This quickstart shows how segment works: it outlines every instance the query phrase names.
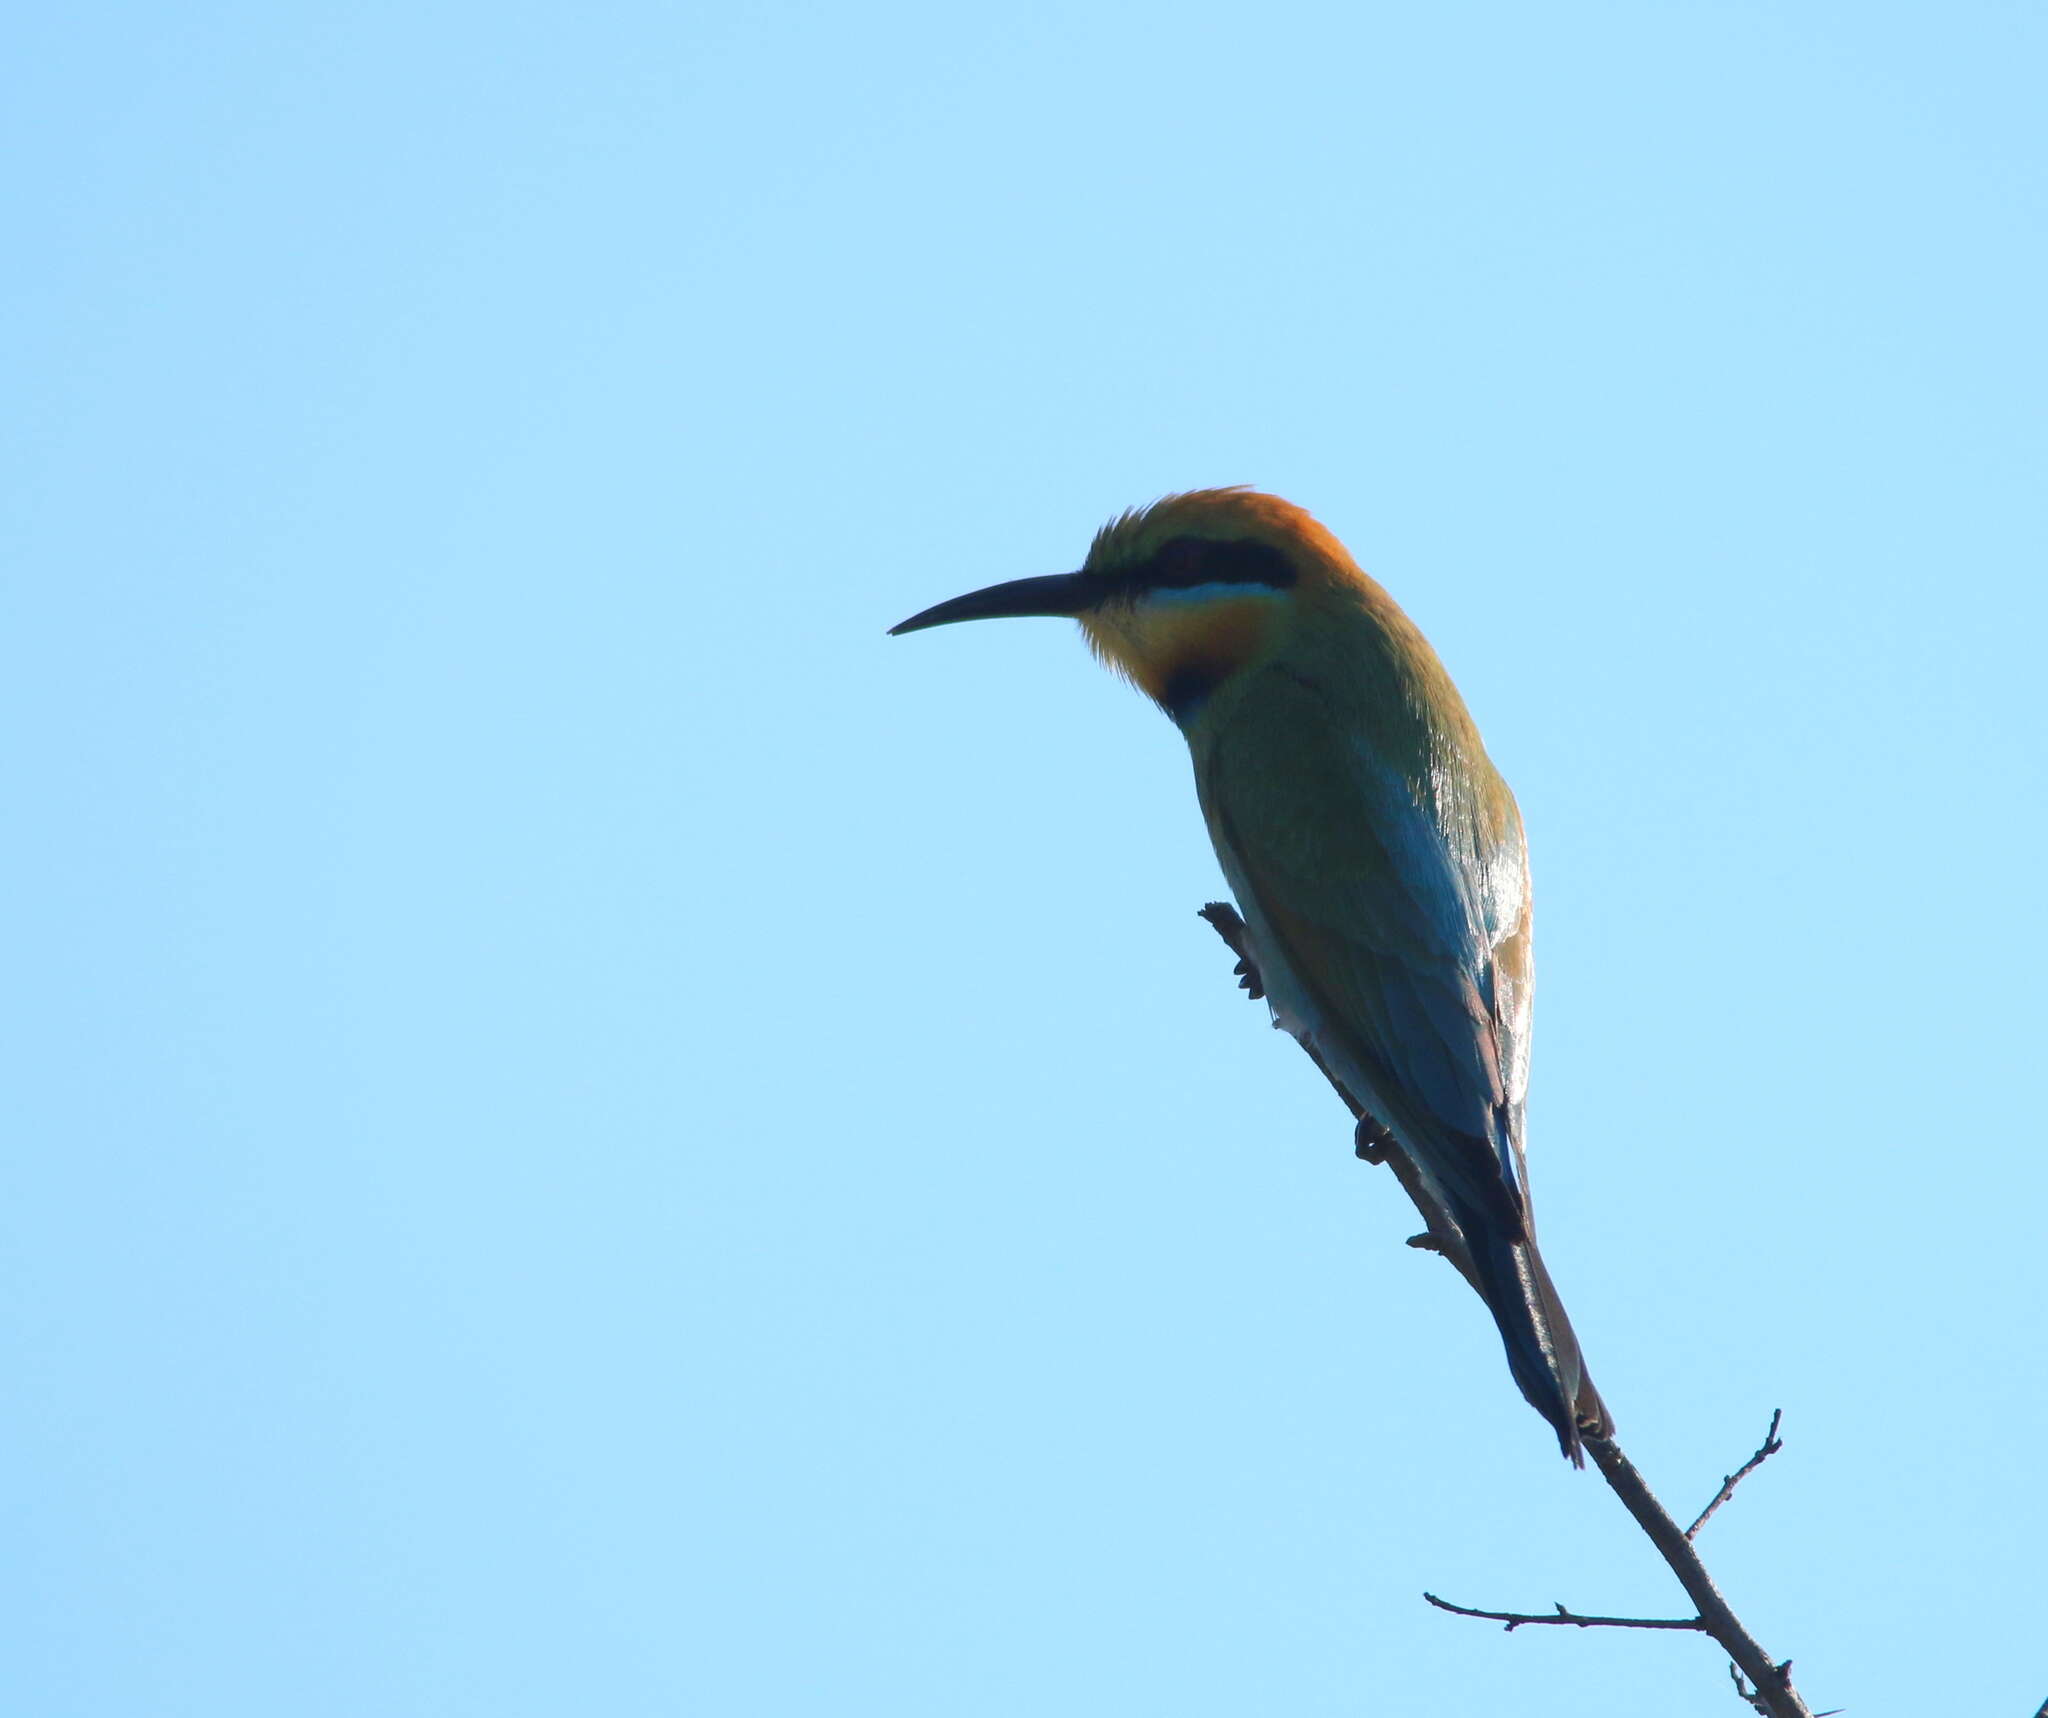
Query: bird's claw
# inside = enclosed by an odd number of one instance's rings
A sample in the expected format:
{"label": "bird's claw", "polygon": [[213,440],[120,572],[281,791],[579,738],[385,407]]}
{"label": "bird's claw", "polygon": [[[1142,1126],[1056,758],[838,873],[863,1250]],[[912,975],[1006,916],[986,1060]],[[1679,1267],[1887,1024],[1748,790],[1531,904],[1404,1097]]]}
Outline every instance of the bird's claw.
{"label": "bird's claw", "polygon": [[1240,958],[1233,971],[1238,977],[1240,986],[1254,1000],[1263,999],[1266,993],[1260,973],[1248,950],[1244,921],[1231,904],[1212,901],[1199,910],[1199,914]]}

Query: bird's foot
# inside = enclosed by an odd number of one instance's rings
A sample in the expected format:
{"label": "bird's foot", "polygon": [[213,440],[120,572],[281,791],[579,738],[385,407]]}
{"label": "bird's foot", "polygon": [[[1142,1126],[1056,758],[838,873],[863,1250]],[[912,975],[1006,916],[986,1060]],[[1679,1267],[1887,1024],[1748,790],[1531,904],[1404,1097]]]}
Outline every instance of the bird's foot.
{"label": "bird's foot", "polygon": [[1361,1113],[1358,1118],[1354,1136],[1355,1155],[1361,1160],[1374,1165],[1384,1164],[1397,1142],[1389,1129],[1369,1113]]}
{"label": "bird's foot", "polygon": [[1199,916],[1205,919],[1240,959],[1233,969],[1241,987],[1254,1000],[1262,999],[1266,993],[1262,978],[1248,948],[1247,931],[1243,919],[1229,903],[1211,902],[1199,910]]}

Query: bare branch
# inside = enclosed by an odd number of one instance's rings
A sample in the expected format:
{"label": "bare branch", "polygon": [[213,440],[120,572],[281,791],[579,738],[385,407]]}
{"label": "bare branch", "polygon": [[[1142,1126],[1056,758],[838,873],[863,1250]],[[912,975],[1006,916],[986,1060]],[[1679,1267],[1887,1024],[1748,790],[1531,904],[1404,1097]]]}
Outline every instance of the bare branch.
{"label": "bare branch", "polygon": [[[1730,1677],[1738,1696],[1760,1714],[1768,1714],[1771,1708],[1761,1703],[1757,1692],[1743,1677],[1732,1661],[1728,1667]],[[1847,1708],[1833,1708],[1815,1714],[1813,1718],[1840,1718]],[[1790,1660],[1782,1667],[1789,1673]],[[2035,1718],[2043,1718],[2038,1713]]]}
{"label": "bare branch", "polygon": [[1743,1479],[1784,1447],[1777,1435],[1783,1412],[1774,1410],[1764,1441],[1748,1461],[1733,1474],[1725,1476],[1720,1490],[1685,1532],[1686,1539],[1693,1540],[1707,1521],[1732,1495]]}
{"label": "bare branch", "polygon": [[1707,1634],[1730,1655],[1730,1673],[1741,1696],[1767,1718],[1816,1718],[1790,1681],[1791,1660],[1775,1664],[1730,1608],[1700,1560],[1689,1537],[1679,1529],[1612,1438],[1587,1435],[1585,1444],[1599,1472],[1637,1521],[1699,1609],[1699,1615],[1688,1621],[1586,1617],[1558,1605],[1554,1616],[1476,1610],[1450,1604],[1426,1593],[1425,1598],[1439,1609],[1505,1622],[1508,1632],[1526,1624],[1633,1627],[1687,1630]]}
{"label": "bare branch", "polygon": [[1754,1686],[1757,1709],[1776,1718],[1813,1718],[1813,1713],[1790,1682],[1790,1660],[1775,1663],[1737,1617],[1719,1591],[1694,1548],[1611,1437],[1588,1435],[1584,1441],[1594,1464],[1672,1570],[1697,1608],[1705,1632],[1712,1636]]}
{"label": "bare branch", "polygon": [[1460,1615],[1504,1622],[1506,1633],[1525,1625],[1573,1626],[1582,1628],[1607,1627],[1705,1632],[1705,1624],[1699,1619],[1650,1619],[1597,1616],[1571,1612],[1561,1603],[1556,1604],[1553,1613],[1539,1614],[1516,1613],[1478,1609],[1457,1605],[1426,1591],[1422,1597],[1435,1608]]}
{"label": "bare branch", "polygon": [[[1554,1616],[1469,1610],[1426,1595],[1438,1609],[1505,1622],[1508,1631],[1527,1624],[1661,1628],[1706,1633],[1729,1654],[1738,1692],[1765,1718],[1816,1718],[1789,1678],[1792,1661],[1774,1662],[1736,1616],[1700,1560],[1691,1537],[1748,1473],[1780,1447],[1775,1436],[1781,1415],[1774,1413],[1764,1446],[1739,1472],[1725,1479],[1722,1491],[1689,1530],[1681,1531],[1611,1436],[1584,1434],[1583,1444],[1601,1475],[1636,1520],[1699,1610],[1693,1621],[1585,1617],[1558,1607]],[[1429,1233],[1408,1243],[1440,1251],[1484,1295],[1459,1228],[1433,1196],[1396,1136],[1375,1120],[1358,1097],[1347,1091],[1308,1041],[1297,1038],[1356,1119],[1358,1155],[1368,1161],[1384,1161],[1392,1168],[1425,1220]],[[1255,999],[1265,991],[1240,915],[1228,903],[1208,903],[1200,913],[1239,958],[1237,973]],[[2047,1705],[2034,1718],[2048,1718]]]}

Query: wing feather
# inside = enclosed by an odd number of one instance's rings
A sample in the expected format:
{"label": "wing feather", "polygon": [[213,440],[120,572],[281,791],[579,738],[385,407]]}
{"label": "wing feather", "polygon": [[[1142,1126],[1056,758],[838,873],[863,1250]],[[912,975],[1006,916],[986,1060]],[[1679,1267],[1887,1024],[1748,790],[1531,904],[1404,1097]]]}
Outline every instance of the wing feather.
{"label": "wing feather", "polygon": [[1291,980],[1324,1051],[1450,1192],[1516,1233],[1527,1231],[1520,1151],[1528,1021],[1528,889],[1519,815],[1492,765],[1410,712],[1415,731],[1389,734],[1343,718],[1320,687],[1294,677],[1279,677],[1265,692],[1259,723],[1232,722],[1198,763],[1198,782],[1213,837],[1263,951],[1277,1002]]}

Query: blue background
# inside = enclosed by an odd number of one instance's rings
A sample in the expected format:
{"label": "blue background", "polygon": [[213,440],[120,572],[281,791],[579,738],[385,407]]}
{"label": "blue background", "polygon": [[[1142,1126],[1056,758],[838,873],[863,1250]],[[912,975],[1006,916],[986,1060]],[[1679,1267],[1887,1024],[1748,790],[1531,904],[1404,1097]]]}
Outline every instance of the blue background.
{"label": "blue background", "polygon": [[1452,1273],[1399,1245],[1414,1219],[1302,1057],[1239,997],[1195,906],[1220,891],[1173,730],[1047,621],[884,639],[887,623],[970,586],[1072,567],[1103,517],[1169,489],[1250,480],[1315,508],[1415,614],[1456,673],[1528,815],[1541,908],[1532,1162],[1548,1250],[1631,1453],[1687,1516],[1785,1407],[1789,1446],[1707,1531],[1712,1565],[1818,1708],[2023,1715],[2043,1696],[2042,720],[2044,14],[2026,4],[635,6],[197,4],[73,5],[17,19],[0,104],[11,240],[5,321],[7,914],[0,1709],[29,1718],[641,1714],[1724,1714],[1734,1706],[1711,1645],[1677,1636],[1499,1631],[1425,1610],[1422,1587],[1474,1604],[1674,1613],[1683,1600],[1607,1492],[1562,1464]]}

